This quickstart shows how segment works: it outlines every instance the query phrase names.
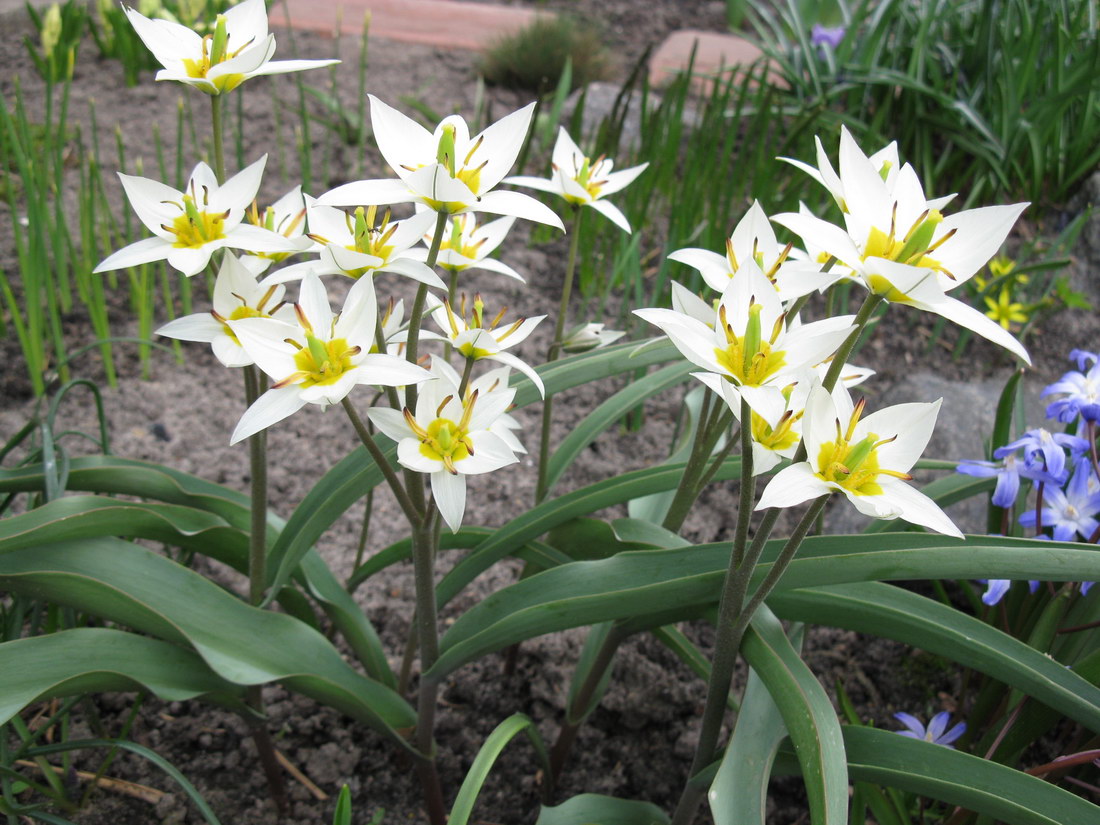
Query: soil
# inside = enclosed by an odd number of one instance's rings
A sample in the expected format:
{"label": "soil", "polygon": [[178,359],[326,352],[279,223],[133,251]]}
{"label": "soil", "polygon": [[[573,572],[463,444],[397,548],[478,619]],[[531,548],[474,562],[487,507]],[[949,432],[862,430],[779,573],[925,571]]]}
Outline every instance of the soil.
{"label": "soil", "polygon": [[[290,812],[278,821],[244,723],[232,714],[195,703],[143,702],[131,736],[158,751],[194,783],[224,823],[239,825],[313,825],[330,822],[336,793],[345,782],[352,790],[356,822],[424,822],[414,771],[380,737],[338,713],[274,686],[264,690],[270,729],[282,754],[319,789],[289,778]],[[582,730],[557,794],[557,802],[584,791],[648,800],[670,810],[690,761],[704,686],[650,635],[630,639],[616,659],[608,694]],[[227,447],[229,434],[242,410],[239,376],[221,367],[201,345],[184,345],[181,361],[155,351],[150,376],[142,380],[134,347],[118,346],[121,385],[104,393],[115,454],[158,462],[243,490],[248,482],[247,450]],[[556,734],[583,632],[573,631],[523,644],[515,674],[503,675],[501,657],[490,657],[459,670],[442,690],[438,732],[442,781],[453,795],[478,748],[495,725],[515,711],[531,715],[549,742]],[[824,627],[811,631],[805,658],[829,691],[839,682],[868,721],[891,728],[893,711],[945,708],[956,688],[954,672],[920,652]],[[118,126],[129,171],[157,169],[150,125],[159,123],[166,156],[174,159],[177,101],[190,108],[199,135],[208,127],[204,96],[150,81],[128,90],[118,64],[98,61],[86,41],[75,69],[72,115],[87,142],[92,131],[86,102],[96,100],[100,142],[109,147]],[[415,100],[437,112],[473,112],[476,55],[372,39],[368,87],[393,104]],[[270,429],[271,507],[284,518],[355,439],[340,411],[311,408]],[[723,28],[722,2],[546,2],[597,18],[627,63],[673,27]],[[155,805],[112,791],[99,791],[85,808],[68,816],[79,825],[198,824],[203,820],[169,779],[136,755],[119,754],[107,774],[168,791]],[[485,273],[472,275],[467,287],[520,315],[540,314],[557,304],[567,241],[528,245],[528,229],[516,227],[504,257],[528,278],[527,288]],[[294,113],[276,117],[271,101],[296,101],[292,79],[251,80],[245,88],[243,154],[248,160],[272,151],[261,201],[280,196],[299,175],[287,123]],[[643,433],[608,433],[561,480],[569,490],[659,460],[650,446],[668,444],[682,399],[668,392],[648,402]],[[537,763],[528,744],[516,742],[489,777],[473,819],[485,823],[532,823],[538,809]],[[409,631],[412,566],[399,565],[373,579],[355,594],[397,662]],[[465,524],[499,525],[521,512],[533,496],[533,463],[527,459],[507,472],[471,480]],[[901,321],[899,312],[889,322],[909,325],[906,335],[877,337],[862,360],[879,370],[883,388],[902,380],[915,363],[927,363],[928,321]],[[1032,339],[1038,371],[1047,381],[1062,372],[1069,346],[1094,347],[1096,319],[1066,312]],[[33,413],[16,343],[1,338],[0,443]],[[685,533],[699,542],[730,536],[736,504],[729,485],[718,485],[696,506]],[[43,91],[17,38],[0,38],[5,74],[0,86],[9,100],[18,74],[32,117],[40,117]],[[352,570],[362,511],[358,504],[321,539],[317,549],[341,579]],[[939,356],[934,371],[962,381],[1007,374],[1007,359],[979,342],[966,362]],[[84,736],[96,717],[116,734],[136,701],[132,694],[104,695],[76,712],[70,736]],[[557,397],[556,441],[615,387],[584,387]],[[370,531],[368,554],[402,537],[400,513],[387,492],[378,493]],[[786,825],[808,821],[797,780],[774,782],[770,822]],[[517,564],[502,564],[482,576],[442,617],[444,623],[517,576]],[[355,151],[313,132],[314,156],[330,156],[331,177],[315,192],[354,177]],[[356,42],[343,41],[338,93],[345,107],[354,107]],[[89,432],[95,427],[91,404],[78,393],[61,408],[65,427]],[[114,334],[137,335],[122,283],[111,299]],[[301,57],[330,57],[332,41],[299,33],[292,38]],[[0,216],[0,268],[16,271],[7,213]],[[64,332],[73,346],[93,338],[87,320],[74,311]],[[537,362],[548,343],[548,321],[519,353]],[[522,104],[519,95],[489,90],[495,117]],[[93,354],[74,362],[76,373],[103,383],[103,373]],[[529,449],[535,440],[537,409],[518,410]],[[212,566],[203,569],[227,587],[243,592],[240,579]],[[273,135],[283,134],[287,171],[281,180]],[[118,215],[126,208],[108,167],[107,186]],[[707,650],[709,627],[701,623],[684,629]],[[383,173],[369,151],[363,178]],[[439,562],[447,570],[458,556],[445,552]],[[379,288],[402,288],[391,276]],[[94,771],[97,765],[89,756],[79,766]],[[290,39],[280,36],[281,57]]]}

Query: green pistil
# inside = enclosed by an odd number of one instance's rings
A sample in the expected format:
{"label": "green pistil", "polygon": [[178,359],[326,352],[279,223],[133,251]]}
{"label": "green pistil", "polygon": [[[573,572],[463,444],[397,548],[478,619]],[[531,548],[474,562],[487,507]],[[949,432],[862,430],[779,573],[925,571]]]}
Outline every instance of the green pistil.
{"label": "green pistil", "polygon": [[749,309],[749,316],[743,343],[743,362],[744,374],[748,374],[752,368],[753,360],[760,350],[761,346],[761,328],[760,313],[762,305],[752,303]]}
{"label": "green pistil", "polygon": [[200,247],[207,242],[224,237],[223,225],[228,213],[212,213],[199,210],[192,195],[184,195],[182,206],[183,212],[173,220],[171,225],[164,225],[165,229],[177,236],[174,246],[182,248]]}
{"label": "green pistil", "polygon": [[936,210],[931,210],[925,218],[912,228],[902,248],[895,259],[900,262],[909,263],[911,258],[919,258],[924,256],[925,252],[929,250],[935,229],[943,219],[943,215]]}
{"label": "green pistil", "polygon": [[449,124],[444,126],[438,143],[437,152],[437,161],[446,168],[453,179],[456,175],[456,160],[455,127]]}
{"label": "green pistil", "polygon": [[298,368],[296,376],[300,378],[303,388],[319,384],[333,384],[346,372],[353,368],[352,357],[360,352],[359,347],[349,347],[346,339],[340,338],[325,342],[308,333],[306,337],[307,346],[301,349],[294,355],[295,363]]}
{"label": "green pistil", "polygon": [[209,65],[215,65],[223,61],[225,58],[228,41],[227,23],[225,16],[219,14],[216,19],[216,23],[210,49],[209,60]]}

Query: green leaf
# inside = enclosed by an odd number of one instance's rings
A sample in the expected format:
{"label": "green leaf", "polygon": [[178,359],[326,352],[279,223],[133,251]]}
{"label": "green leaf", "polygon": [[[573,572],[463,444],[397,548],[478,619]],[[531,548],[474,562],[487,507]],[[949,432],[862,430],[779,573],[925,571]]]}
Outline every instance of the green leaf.
{"label": "green leaf", "polygon": [[[538,367],[536,371],[544,383],[547,395],[557,394],[565,390],[616,375],[637,370],[673,360],[683,360],[680,354],[668,338],[654,338],[643,341],[629,341],[556,360]],[[515,376],[513,385],[517,390],[515,405],[520,407],[540,401],[542,396],[531,380],[524,376]]]}
{"label": "green leaf", "polygon": [[133,502],[97,496],[71,496],[57,499],[31,511],[0,521],[0,553],[47,543],[100,536],[137,536],[199,551],[235,567],[247,560],[248,540],[246,534],[228,524],[224,518],[211,512],[187,506]]}
{"label": "green leaf", "polygon": [[[356,501],[383,481],[383,474],[361,444],[328,471],[310,490],[294,511],[271,548],[268,559],[270,596],[287,583],[304,556],[331,525]],[[390,461],[396,456],[396,445],[379,435],[377,440]]]}
{"label": "green leaf", "polygon": [[165,701],[181,701],[201,696],[243,710],[242,688],[215,675],[197,654],[179,646],[117,630],[97,628],[79,628],[46,635],[23,638],[0,644],[0,726],[28,705],[40,699],[74,695],[86,692],[148,690]]}
{"label": "green leaf", "polygon": [[[440,605],[445,604],[482,572],[521,546],[535,539],[564,522],[637,497],[662,490],[674,489],[683,473],[684,464],[672,464],[629,472],[568,493],[537,506],[498,529],[444,576],[437,588],[437,598]],[[727,480],[740,474],[740,458],[734,457],[725,461],[716,475],[716,480]]]}
{"label": "green leaf", "polygon": [[561,475],[585,448],[609,427],[642,402],[671,387],[683,382],[690,372],[697,369],[692,363],[679,362],[665,367],[650,375],[632,382],[599,405],[569,432],[549,459],[547,471],[547,490],[552,489]]}
{"label": "green leaf", "polygon": [[[989,816],[1010,825],[1062,825],[1100,821],[1100,808],[1054,785],[1011,768],[939,745],[872,728],[847,726],[842,729],[850,775],[854,780],[873,782],[929,797]],[[793,768],[793,759],[782,760],[784,769]]]}
{"label": "green leaf", "polygon": [[480,749],[464,779],[454,803],[448,821],[448,825],[466,825],[478,795],[499,755],[511,740],[521,733],[526,734],[534,747],[546,776],[551,774],[549,757],[539,731],[530,718],[523,714],[517,713],[502,722],[494,729]]}
{"label": "green leaf", "polygon": [[333,818],[333,825],[352,825],[352,812],[351,797],[349,785],[343,785],[339,794]]}
{"label": "green leaf", "polygon": [[1100,731],[1100,690],[1058,662],[992,626],[931,599],[882,583],[863,582],[772,592],[768,605],[782,618],[838,627],[892,639],[944,656],[985,673],[1035,698],[1095,731]]}
{"label": "green leaf", "polygon": [[543,806],[535,825],[668,825],[670,821],[664,812],[650,803],[631,800],[626,800],[594,794],[583,794],[573,797],[560,805],[552,807]]}
{"label": "green leaf", "polygon": [[[233,526],[245,530],[249,528],[249,502],[246,495],[225,487],[173,469],[152,463],[109,456],[91,456],[73,459],[70,466],[66,489],[129,495],[183,505],[216,513]],[[0,492],[22,492],[44,489],[45,479],[42,464],[0,471]]]}
{"label": "green leaf", "polygon": [[687,546],[691,543],[674,532],[659,525],[645,520],[633,518],[620,518],[612,521],[611,526],[617,539],[621,542],[628,544],[633,543],[668,549]]}
{"label": "green leaf", "polygon": [[[437,677],[490,652],[531,637],[568,628],[622,619],[635,630],[698,616],[716,602],[728,563],[730,544],[724,543],[679,548],[624,552],[606,560],[566,564],[522,580],[490,595],[461,616],[441,639],[441,654],[431,672]],[[1004,577],[1017,579],[1100,580],[1100,554],[1071,544],[1019,539],[972,538],[960,541],[931,534],[895,534],[813,537],[806,540],[777,586],[777,591],[814,585],[889,579]],[[544,504],[497,531],[452,571],[452,575],[487,547],[500,548],[500,535],[516,524],[537,525],[548,509]],[[765,575],[783,542],[769,541],[753,578],[756,583]],[[452,593],[441,585],[439,595],[441,601]]]}
{"label": "green leaf", "polygon": [[841,727],[827,694],[786,636],[779,621],[764,604],[754,614],[741,648],[747,662],[759,675],[776,705],[796,750],[808,797],[811,822],[815,825],[846,825],[848,808],[848,773]]}
{"label": "green leaf", "polygon": [[773,764],[781,742],[788,734],[778,708],[756,670],[750,667],[746,687],[735,726],[708,795],[709,804],[716,825],[766,825],[767,790]]}
{"label": "green leaf", "polygon": [[413,708],[388,687],[355,673],[325,637],[290,616],[253,608],[195,572],[144,548],[111,537],[45,545],[0,554],[0,588],[74,607],[174,642],[191,646],[218,676],[236,684],[249,685],[276,681],[365,722],[404,746],[405,740],[395,730],[415,724]]}
{"label": "green leaf", "polygon": [[620,541],[611,525],[601,519],[586,517],[577,517],[557,526],[547,536],[546,542],[574,560],[591,560],[607,558],[619,552],[644,549],[650,545]]}

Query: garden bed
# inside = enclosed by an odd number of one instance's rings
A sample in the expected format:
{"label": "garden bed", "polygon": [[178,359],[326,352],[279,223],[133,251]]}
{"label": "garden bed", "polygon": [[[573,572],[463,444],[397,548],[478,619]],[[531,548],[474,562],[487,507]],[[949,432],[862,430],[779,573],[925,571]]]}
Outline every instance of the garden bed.
{"label": "garden bed", "polygon": [[[651,635],[631,638],[617,657],[608,694],[582,730],[558,790],[558,800],[586,792],[650,801],[667,810],[674,806],[694,749],[695,724],[705,696],[703,684]],[[230,433],[244,408],[239,376],[221,367],[204,345],[184,344],[179,359],[154,351],[149,376],[142,379],[134,345],[118,345],[120,386],[104,393],[114,454],[163,464],[244,491],[250,478],[246,448],[228,446]],[[287,775],[291,807],[285,825],[328,823],[341,784],[351,787],[357,822],[424,822],[415,770],[382,737],[330,709],[271,686],[263,692],[278,751],[317,788]],[[529,714],[550,741],[555,734],[584,633],[578,630],[537,639],[521,647],[514,673],[503,673],[504,657],[491,656],[459,670],[443,687],[437,729],[443,787],[457,788],[479,746],[497,723],[514,712]],[[245,726],[236,715],[193,702],[163,703],[149,697],[141,704],[130,737],[163,755],[193,782],[225,824],[266,825],[278,821]],[[951,709],[959,687],[957,671],[926,653],[842,631],[816,627],[809,634],[804,659],[831,693],[840,684],[866,722],[892,729],[897,710]],[[156,176],[151,126],[158,123],[166,157],[175,158],[176,107],[184,94],[200,135],[207,126],[206,98],[173,85],[145,83],[126,89],[117,63],[97,61],[88,42],[76,63],[71,108],[86,144],[92,133],[86,102],[94,100],[101,144],[109,148],[118,125],[129,170]],[[904,393],[915,365],[962,385],[1006,378],[1012,372],[1007,355],[981,340],[972,341],[961,357],[952,357],[956,330],[940,333],[926,317],[914,319],[895,310],[885,317],[899,328],[879,332],[857,361],[879,371],[875,386],[877,407]],[[405,111],[413,100],[436,113],[471,112],[475,97],[475,54],[372,40],[367,89]],[[337,409],[323,414],[312,408],[273,427],[269,433],[271,509],[284,518],[354,442],[354,432]],[[528,279],[526,289],[487,273],[474,273],[462,288],[520,316],[553,313],[563,273],[567,242],[561,238],[530,244],[529,230],[520,227],[509,240],[505,257]],[[621,431],[594,443],[560,483],[572,489],[661,460],[675,428],[683,391],[677,389],[649,401],[640,432]],[[100,791],[72,820],[82,825],[201,822],[198,813],[157,769],[135,755],[116,756],[107,775],[170,792],[153,805],[113,789]],[[279,197],[301,174],[293,149],[273,150],[273,134],[294,138],[272,108],[297,96],[293,81],[276,77],[246,86],[241,147],[246,160],[271,151],[261,202]],[[721,23],[721,3],[662,3],[647,14],[628,2],[564,4],[603,17],[611,38],[631,60],[664,26],[713,26]],[[514,745],[486,784],[473,821],[492,823],[531,822],[538,803],[537,765],[526,743]],[[355,593],[397,665],[410,628],[412,566],[399,564]],[[1094,313],[1065,311],[1039,325],[1027,343],[1035,361],[1034,385],[1048,383],[1065,369],[1068,348],[1094,349],[1100,323]],[[465,523],[496,526],[521,513],[534,496],[533,462],[526,460],[506,471],[471,481]],[[14,338],[0,339],[0,357],[7,363],[0,387],[0,442],[18,429],[34,410]],[[684,530],[693,541],[726,540],[732,535],[736,500],[732,484],[720,484],[698,503]],[[69,736],[118,731],[134,706],[134,695],[106,695],[78,707]],[[362,510],[357,504],[317,545],[338,578],[353,570]],[[32,118],[41,116],[43,88],[16,38],[0,41],[0,54],[10,71],[0,83],[7,98],[18,75]],[[559,440],[618,385],[608,382],[558,396],[555,440]],[[378,491],[368,537],[367,555],[405,535],[399,509],[387,492]],[[314,155],[328,158],[330,180],[314,183],[315,195],[349,179],[357,161],[354,149],[314,132]],[[514,580],[521,570],[517,562],[495,566],[449,607],[443,622]],[[773,785],[775,825],[808,822],[800,782],[782,779]],[[113,335],[138,336],[123,282],[108,295]],[[61,426],[88,432],[95,428],[93,407],[78,392],[61,407]],[[338,91],[347,108],[354,108],[356,42],[345,40]],[[65,339],[73,349],[95,337],[87,318],[77,310],[65,317]],[[331,56],[332,41],[298,33],[294,45],[303,58]],[[492,120],[522,104],[521,94],[489,90]],[[90,352],[73,361],[74,375],[104,381],[97,355]],[[0,219],[0,268],[15,272],[9,221]],[[238,593],[248,588],[240,578],[205,561],[202,570]],[[524,350],[534,358],[549,344],[548,322],[529,339]],[[516,412],[535,449],[538,410],[534,407]],[[107,164],[106,189],[118,214],[128,208]],[[685,628],[705,651],[711,639],[709,623]],[[618,326],[623,298],[616,296],[606,309],[609,326]],[[383,174],[375,152],[369,149],[363,177]],[[642,239],[643,257],[659,248],[656,240]],[[441,561],[445,570],[458,555],[448,552]],[[87,758],[79,767],[95,771],[95,761]],[[289,38],[279,34],[281,57]]]}

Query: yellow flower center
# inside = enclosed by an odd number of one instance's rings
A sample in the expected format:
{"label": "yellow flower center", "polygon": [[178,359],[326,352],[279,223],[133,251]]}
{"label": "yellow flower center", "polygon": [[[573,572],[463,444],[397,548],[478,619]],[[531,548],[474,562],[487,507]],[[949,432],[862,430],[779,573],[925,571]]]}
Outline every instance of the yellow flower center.
{"label": "yellow flower center", "polygon": [[762,386],[786,364],[785,350],[773,348],[784,327],[784,318],[780,315],[772,329],[770,340],[762,339],[760,315],[762,305],[754,303],[750,306],[748,323],[743,336],[737,336],[726,319],[725,306],[719,306],[719,320],[721,328],[725,332],[726,348],[714,348],[716,360],[739,385]]}
{"label": "yellow flower center", "polygon": [[793,428],[794,423],[802,417],[802,411],[795,414],[788,410],[774,428],[754,411],[751,416],[751,430],[753,441],[771,451],[780,453],[793,447],[800,440],[800,435]]}
{"label": "yellow flower center", "polygon": [[[254,42],[251,39],[233,51],[229,52],[229,36],[224,15],[218,15],[214,32],[205,36],[202,41],[202,56],[198,59],[184,58],[182,62],[187,75],[192,78],[206,78],[212,67],[235,57]],[[216,88],[216,93],[225,93],[233,90],[245,80],[245,75],[238,73],[232,73],[220,76],[210,81]]]}
{"label": "yellow flower center", "polygon": [[[460,164],[457,159],[456,128],[448,123],[442,130],[437,146],[437,162],[445,168],[450,177],[462,181],[476,197],[480,195],[481,185],[480,176],[482,169],[488,164],[487,159],[475,167],[470,165],[473,157],[483,143],[483,137],[478,137]],[[424,201],[429,207],[438,212],[457,213],[465,209],[469,204],[456,201],[441,201],[426,197]],[[416,167],[405,167],[412,170]]]}
{"label": "yellow flower center", "polygon": [[822,444],[816,459],[817,466],[816,475],[823,480],[837,485],[854,495],[878,495],[884,491],[877,481],[878,476],[885,475],[907,480],[911,478],[908,474],[879,467],[878,448],[893,441],[897,436],[881,440],[876,433],[869,433],[856,443],[852,443],[856,427],[865,407],[865,400],[861,399],[855,406],[846,431],[842,432],[840,421],[836,421],[836,439],[831,443]]}
{"label": "yellow flower center", "polygon": [[175,235],[176,239],[172,246],[182,248],[199,248],[208,242],[225,237],[224,224],[229,212],[213,213],[199,210],[192,195],[183,195],[182,213],[174,219],[170,225],[163,225],[165,229]]}
{"label": "yellow flower center", "polygon": [[443,462],[450,470],[455,462],[467,458],[472,452],[472,446],[469,441],[469,434],[457,424],[449,419],[437,418],[428,425],[426,435],[421,441],[420,450],[421,454],[431,459]]}
{"label": "yellow flower center", "polygon": [[[954,235],[956,230],[952,229],[933,243],[932,239],[936,229],[943,219],[942,214],[933,209],[926,209],[903,235],[899,235],[896,224],[897,202],[893,206],[889,231],[885,232],[877,227],[871,227],[862,254],[864,260],[871,257],[881,258],[910,266],[940,272],[954,280],[952,273],[938,260],[929,255]],[[904,303],[908,298],[884,276],[875,274],[869,277],[869,286],[875,293],[883,295],[889,302]]]}
{"label": "yellow flower center", "polygon": [[296,375],[299,380],[293,383],[301,383],[304,388],[320,384],[333,384],[346,372],[354,368],[352,357],[360,352],[360,348],[349,346],[345,338],[339,338],[328,341],[323,341],[310,334],[306,334],[307,346],[300,349],[294,356],[295,363],[298,368]]}
{"label": "yellow flower center", "polygon": [[240,345],[238,338],[225,321],[228,320],[238,320],[250,318],[265,317],[271,317],[261,310],[245,305],[243,305],[233,310],[228,319],[222,320],[222,324],[223,330],[236,344]]}
{"label": "yellow flower center", "polygon": [[469,430],[472,413],[478,397],[478,391],[474,390],[468,397],[462,400],[463,414],[458,422],[442,417],[442,412],[454,396],[446,397],[436,410],[437,417],[425,428],[419,425],[411,411],[407,408],[403,410],[406,423],[421,443],[419,449],[421,454],[430,459],[442,462],[446,470],[452,474],[458,473],[455,463],[475,454]]}

